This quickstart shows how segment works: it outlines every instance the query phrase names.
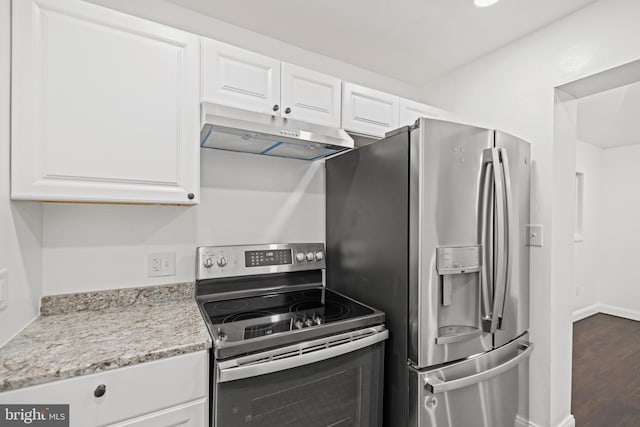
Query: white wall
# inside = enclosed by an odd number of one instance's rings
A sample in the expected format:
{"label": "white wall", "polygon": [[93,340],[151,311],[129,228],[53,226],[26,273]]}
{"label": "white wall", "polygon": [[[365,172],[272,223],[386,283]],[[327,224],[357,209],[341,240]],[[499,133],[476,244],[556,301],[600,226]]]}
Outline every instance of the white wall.
{"label": "white wall", "polygon": [[602,222],[604,262],[603,276],[600,298],[601,303],[619,310],[619,314],[640,320],[640,261],[640,144],[639,145],[607,149],[603,152],[604,165],[603,172]]}
{"label": "white wall", "polygon": [[41,251],[42,229],[42,209],[39,203],[14,203],[10,201],[10,27],[10,0],[0,0],[0,269],[8,269],[8,286],[6,298],[7,306],[0,310],[0,346],[15,334],[37,315],[39,298],[41,294],[41,273],[42,255]]}
{"label": "white wall", "polygon": [[600,0],[553,24],[496,51],[433,82],[424,89],[424,101],[453,112],[456,117],[478,124],[505,130],[532,142],[532,155],[534,163],[532,222],[544,224],[546,246],[531,250],[531,337],[536,346],[531,362],[531,420],[541,426],[571,425],[573,421],[570,416],[572,318],[571,314],[574,297],[572,270],[573,258],[573,186],[575,147],[567,137],[565,144],[554,144],[554,125],[561,121],[571,123],[573,107],[567,104],[554,114],[554,101],[560,106],[567,100],[555,99],[554,87],[640,58],[640,26],[636,25],[640,12],[640,3],[636,0]]}
{"label": "white wall", "polygon": [[[55,204],[44,205],[44,295],[168,283],[194,280],[195,264],[195,250],[198,245],[211,245],[324,241],[325,235],[324,163],[276,158],[206,149],[201,149],[201,205],[192,207]],[[176,251],[176,276],[148,278],[146,272],[147,252]]]}
{"label": "white wall", "polygon": [[603,151],[600,147],[580,141],[576,145],[576,171],[584,174],[583,225],[583,239],[574,243],[574,283],[576,291],[573,307],[574,312],[590,308],[600,302],[600,287],[603,283],[602,266],[604,253],[602,249],[601,229],[601,214],[604,206],[603,201]]}

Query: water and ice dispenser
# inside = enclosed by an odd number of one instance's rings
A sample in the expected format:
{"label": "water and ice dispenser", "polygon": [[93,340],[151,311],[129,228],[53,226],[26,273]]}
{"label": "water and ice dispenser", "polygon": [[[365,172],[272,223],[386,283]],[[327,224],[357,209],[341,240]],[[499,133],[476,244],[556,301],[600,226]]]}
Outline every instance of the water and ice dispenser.
{"label": "water and ice dispenser", "polygon": [[440,302],[438,306],[438,335],[436,339],[437,344],[447,344],[466,340],[482,334],[482,329],[480,311],[481,285],[481,246],[476,246],[452,247],[438,247],[436,255],[436,266],[440,283]]}

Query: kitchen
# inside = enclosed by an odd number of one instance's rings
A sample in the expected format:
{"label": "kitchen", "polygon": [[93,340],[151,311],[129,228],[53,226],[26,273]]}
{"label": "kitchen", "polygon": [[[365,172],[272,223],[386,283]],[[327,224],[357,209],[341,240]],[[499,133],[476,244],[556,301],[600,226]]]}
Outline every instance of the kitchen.
{"label": "kitchen", "polygon": [[[557,426],[569,419],[570,361],[570,326],[572,291],[556,284],[566,281],[571,272],[568,267],[550,262],[572,247],[572,236],[564,236],[567,207],[572,189],[557,184],[554,174],[569,170],[561,162],[565,146],[553,144],[553,87],[639,58],[637,30],[633,20],[639,8],[631,1],[599,1],[535,33],[439,78],[422,88],[335,59],[250,31],[167,2],[134,2],[102,1],[97,3],[140,16],[290,63],[411,100],[418,96],[437,108],[422,112],[512,133],[532,143],[534,162],[532,223],[545,225],[546,246],[531,250],[531,341],[537,345],[532,360],[530,420],[538,425]],[[196,246],[283,242],[324,242],[325,205],[324,192],[325,171],[322,164],[200,149],[199,170],[200,190],[191,190],[201,203],[197,207],[72,204],[43,204],[39,202],[10,202],[8,192],[9,104],[3,103],[3,219],[3,259],[9,259],[9,304],[1,313],[3,326],[2,342],[9,339],[37,315],[40,296],[159,284],[193,282]],[[175,252],[175,275],[162,278],[149,278],[146,268],[148,254]],[[3,76],[3,100],[8,100],[9,80]],[[3,18],[9,23],[9,2],[3,2]],[[3,75],[8,76],[9,62],[3,59]],[[2,53],[9,58],[6,41]]]}

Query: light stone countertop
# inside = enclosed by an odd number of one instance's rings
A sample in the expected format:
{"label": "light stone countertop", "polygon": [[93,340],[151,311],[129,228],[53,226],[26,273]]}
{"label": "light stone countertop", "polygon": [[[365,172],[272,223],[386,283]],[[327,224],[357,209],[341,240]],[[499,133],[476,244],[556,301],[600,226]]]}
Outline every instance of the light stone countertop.
{"label": "light stone countertop", "polygon": [[57,296],[43,298],[41,315],[10,341],[0,348],[0,392],[88,374],[95,373],[188,353],[206,350],[211,347],[211,338],[193,295],[193,283],[187,284],[150,287]]}

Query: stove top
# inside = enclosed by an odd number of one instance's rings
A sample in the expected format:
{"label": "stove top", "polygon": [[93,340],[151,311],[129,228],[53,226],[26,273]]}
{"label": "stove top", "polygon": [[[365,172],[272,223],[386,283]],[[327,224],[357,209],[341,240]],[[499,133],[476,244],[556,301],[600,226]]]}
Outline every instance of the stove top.
{"label": "stove top", "polygon": [[260,350],[380,324],[384,322],[384,313],[359,303],[334,291],[321,287],[303,290],[297,290],[231,299],[200,301],[200,305],[214,340],[213,346],[216,357],[222,358],[246,354]]}
{"label": "stove top", "polygon": [[235,335],[226,339],[248,339],[297,329],[301,329],[373,314],[374,310],[330,290],[322,288],[264,295],[220,301],[213,301],[204,303],[204,308],[214,327],[223,330],[235,323],[243,329],[242,335]]}
{"label": "stove top", "polygon": [[213,338],[214,356],[222,359],[357,329],[378,325],[384,322],[384,313],[369,307],[336,292],[325,288],[322,283],[322,270],[324,266],[324,248],[322,244],[262,245],[227,247],[203,247],[198,249],[198,265],[196,293],[200,307]]}

